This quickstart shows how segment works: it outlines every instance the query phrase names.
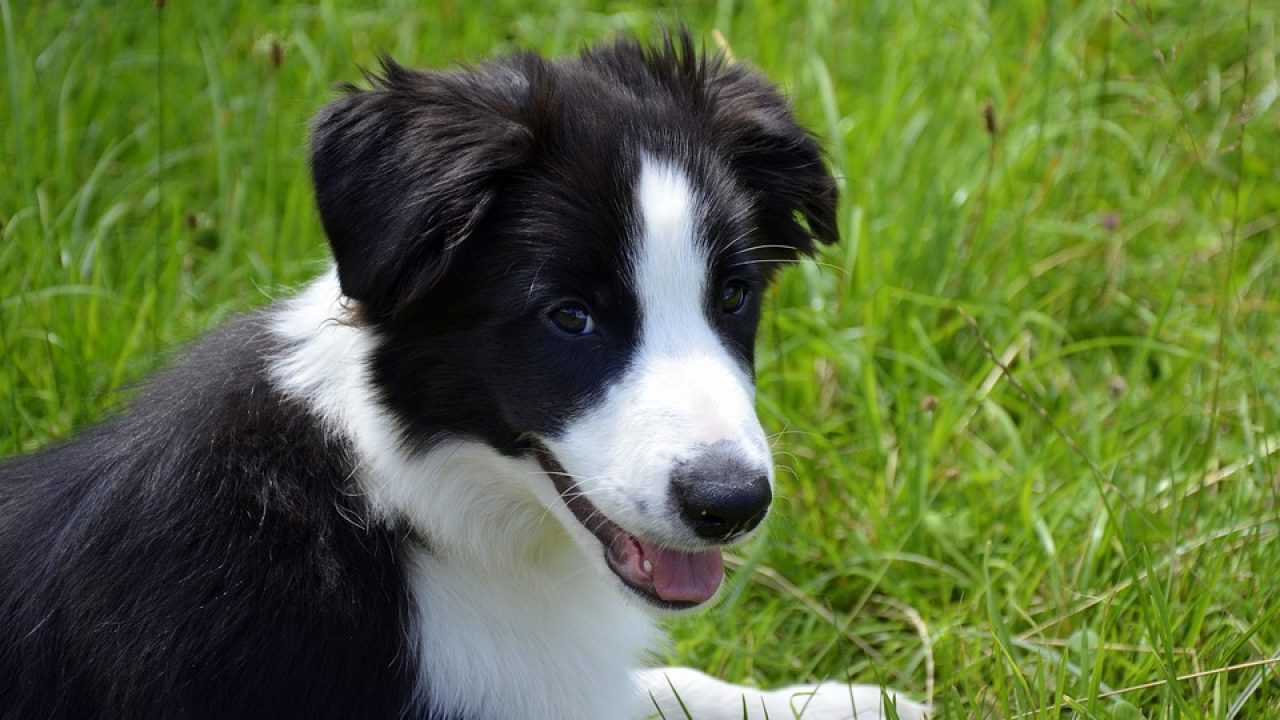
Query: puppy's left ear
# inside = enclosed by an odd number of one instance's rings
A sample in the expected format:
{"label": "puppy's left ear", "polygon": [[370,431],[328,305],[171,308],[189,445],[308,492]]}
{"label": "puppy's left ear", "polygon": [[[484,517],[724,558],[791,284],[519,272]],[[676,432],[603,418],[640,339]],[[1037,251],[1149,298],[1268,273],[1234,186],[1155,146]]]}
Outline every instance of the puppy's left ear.
{"label": "puppy's left ear", "polygon": [[317,205],[334,256],[343,293],[377,316],[394,315],[431,290],[445,277],[457,249],[471,238],[501,188],[502,178],[523,163],[532,146],[530,89],[542,73],[537,58],[520,56],[501,64],[454,72],[416,72],[384,59],[382,73],[371,77],[373,88],[363,91],[350,88],[346,96],[329,104],[314,121],[311,164]]}
{"label": "puppy's left ear", "polygon": [[786,101],[774,86],[756,72],[741,63],[713,62],[708,83],[715,131],[734,170],[754,196],[755,225],[773,242],[793,247],[798,254],[812,254],[815,249],[814,239],[828,245],[839,240],[837,217],[838,194],[837,185],[821,149],[811,134],[796,121]]}

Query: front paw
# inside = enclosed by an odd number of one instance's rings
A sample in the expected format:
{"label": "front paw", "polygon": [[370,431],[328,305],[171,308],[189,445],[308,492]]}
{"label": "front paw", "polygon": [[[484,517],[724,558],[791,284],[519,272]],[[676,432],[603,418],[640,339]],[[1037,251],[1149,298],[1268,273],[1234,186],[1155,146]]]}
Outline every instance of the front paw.
{"label": "front paw", "polygon": [[870,685],[849,685],[841,683],[823,683],[818,685],[799,685],[772,691],[774,696],[785,700],[794,717],[803,720],[888,720],[894,718],[901,720],[926,720],[929,707],[910,700],[897,691]]}

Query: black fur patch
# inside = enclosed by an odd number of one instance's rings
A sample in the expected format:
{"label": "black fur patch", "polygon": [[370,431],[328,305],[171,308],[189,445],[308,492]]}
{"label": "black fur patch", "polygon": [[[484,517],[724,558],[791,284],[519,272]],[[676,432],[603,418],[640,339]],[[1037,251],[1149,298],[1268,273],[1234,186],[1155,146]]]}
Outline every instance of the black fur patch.
{"label": "black fur patch", "polygon": [[0,475],[0,718],[250,717],[396,717],[410,699],[412,667],[403,629],[407,603],[399,562],[405,536],[394,528],[370,523],[353,487],[349,448],[322,432],[307,410],[277,393],[264,376],[266,358],[275,351],[258,314],[247,317],[205,339],[182,364],[158,377],[129,414],[75,441],[5,465]]}

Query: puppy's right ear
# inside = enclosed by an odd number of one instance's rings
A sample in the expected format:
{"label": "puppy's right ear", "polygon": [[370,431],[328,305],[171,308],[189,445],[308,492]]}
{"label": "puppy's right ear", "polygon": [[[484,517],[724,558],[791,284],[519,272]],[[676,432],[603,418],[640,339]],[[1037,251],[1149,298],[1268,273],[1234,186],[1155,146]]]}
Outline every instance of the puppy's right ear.
{"label": "puppy's right ear", "polygon": [[381,73],[371,76],[372,90],[347,89],[349,94],[324,108],[314,122],[311,161],[317,205],[336,262],[342,292],[376,315],[392,315],[434,287],[446,273],[455,249],[470,236],[498,192],[503,176],[523,163],[532,149],[532,131],[528,116],[530,89],[536,78],[545,78],[534,57],[514,58],[510,65],[449,73],[410,71],[384,58]]}

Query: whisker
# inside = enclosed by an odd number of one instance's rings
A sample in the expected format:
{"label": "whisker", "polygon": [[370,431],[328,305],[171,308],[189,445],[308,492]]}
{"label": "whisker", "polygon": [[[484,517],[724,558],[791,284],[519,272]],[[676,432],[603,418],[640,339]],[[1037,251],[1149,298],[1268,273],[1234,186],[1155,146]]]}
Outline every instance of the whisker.
{"label": "whisker", "polygon": [[790,465],[784,464],[776,464],[775,469],[780,472],[785,472],[791,476],[793,480],[800,481],[800,476]]}
{"label": "whisker", "polygon": [[784,457],[789,458],[793,460],[797,460],[798,458],[795,454],[789,451],[782,450],[780,451],[774,451],[772,454],[773,457]]}
{"label": "whisker", "polygon": [[[745,247],[736,248],[732,246],[727,246],[721,250],[717,256],[717,260],[722,260],[744,254],[759,251],[777,249],[777,250],[792,251],[796,250],[793,246],[778,244],[765,244],[761,245],[749,245]],[[731,253],[726,251],[732,250]]]}
{"label": "whisker", "polygon": [[[732,268],[743,267],[753,265],[773,264],[786,265],[793,264],[792,260],[766,259],[757,259],[735,264],[728,267]],[[848,269],[829,263],[818,261],[813,261],[814,264],[820,267],[831,269],[847,277],[851,277],[852,273]]]}
{"label": "whisker", "polygon": [[784,430],[768,435],[767,438],[771,441],[779,440],[783,435],[794,435],[804,437],[818,437],[819,434],[811,431],[799,430]]}

